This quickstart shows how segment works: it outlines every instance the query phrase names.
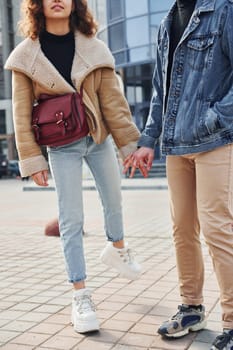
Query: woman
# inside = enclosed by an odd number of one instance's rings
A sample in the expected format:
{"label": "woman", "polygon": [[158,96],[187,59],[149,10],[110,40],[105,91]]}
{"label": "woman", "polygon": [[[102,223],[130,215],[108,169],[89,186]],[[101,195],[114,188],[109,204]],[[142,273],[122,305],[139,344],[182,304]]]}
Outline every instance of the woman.
{"label": "woman", "polygon": [[121,91],[114,69],[114,62],[111,54],[104,43],[95,38],[97,27],[85,0],[22,0],[22,18],[20,28],[26,39],[17,46],[6,61],[6,68],[13,71],[13,111],[17,145],[20,161],[21,176],[32,176],[34,182],[40,186],[48,186],[48,166],[35,139],[31,129],[31,115],[33,103],[38,99],[40,94],[62,94],[78,91],[83,87],[83,97],[89,129],[89,135],[64,146],[48,147],[49,161],[58,195],[59,213],[59,226],[68,276],[74,287],[72,318],[75,331],[82,333],[100,329],[90,292],[85,286],[86,276],[82,237],[83,217],[82,194],[82,162],[84,158],[93,174],[103,204],[106,234],[108,242],[101,255],[102,261],[120,272],[121,276],[130,279],[139,278],[141,268],[133,259],[128,248],[124,243],[123,232],[119,168],[113,145],[107,134],[111,134],[123,159],[135,149],[139,133],[132,121],[128,105]]}

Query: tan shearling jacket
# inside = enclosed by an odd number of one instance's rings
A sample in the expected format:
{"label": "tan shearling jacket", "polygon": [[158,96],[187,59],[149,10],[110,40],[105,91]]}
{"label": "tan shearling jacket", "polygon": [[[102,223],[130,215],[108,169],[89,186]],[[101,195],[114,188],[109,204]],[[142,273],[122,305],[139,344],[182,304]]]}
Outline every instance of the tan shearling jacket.
{"label": "tan shearling jacket", "polygon": [[115,73],[115,69],[113,57],[106,45],[95,37],[88,37],[77,31],[75,34],[75,53],[72,66],[71,77],[75,89],[69,84],[66,81],[42,52],[39,39],[33,40],[28,38],[23,41],[12,51],[5,64],[6,69],[12,70],[12,87],[13,117],[15,130],[16,142],[20,163],[21,176],[29,176],[37,172],[48,168],[47,162],[42,154],[40,146],[36,143],[31,127],[31,118],[32,106],[41,93],[54,94],[63,94],[80,90],[81,84],[83,84],[83,100],[86,107],[86,112],[90,133],[97,144],[102,143],[110,132],[113,137],[114,141],[123,159],[131,152],[135,150],[139,136],[139,132],[132,120],[131,114],[126,100],[121,91],[118,79]]}

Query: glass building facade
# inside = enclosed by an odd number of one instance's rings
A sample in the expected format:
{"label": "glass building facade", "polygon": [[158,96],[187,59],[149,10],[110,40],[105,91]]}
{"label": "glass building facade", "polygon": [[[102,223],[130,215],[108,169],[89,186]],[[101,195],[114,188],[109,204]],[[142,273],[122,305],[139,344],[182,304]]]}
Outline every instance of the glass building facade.
{"label": "glass building facade", "polygon": [[16,154],[12,116],[11,87],[11,72],[4,70],[4,63],[8,56],[10,52],[20,40],[16,33],[16,26],[18,19],[20,0],[0,0],[0,154],[4,154],[10,159],[16,158]]}
{"label": "glass building facade", "polygon": [[161,1],[155,0],[94,0],[89,4],[93,10],[100,25],[98,36],[108,45],[115,58],[116,68],[121,74],[124,84],[126,97],[129,103],[135,122],[141,131],[144,127],[147,119],[152,91],[152,77],[154,68],[155,44],[157,31],[160,23],[174,2],[174,0],[165,0]]}

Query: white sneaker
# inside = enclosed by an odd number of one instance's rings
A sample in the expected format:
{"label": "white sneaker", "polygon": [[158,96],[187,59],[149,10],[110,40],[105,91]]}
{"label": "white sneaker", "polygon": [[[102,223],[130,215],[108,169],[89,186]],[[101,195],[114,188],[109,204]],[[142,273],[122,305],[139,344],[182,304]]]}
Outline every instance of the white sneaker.
{"label": "white sneaker", "polygon": [[112,242],[108,242],[106,246],[102,252],[100,256],[101,261],[107,265],[111,267],[116,269],[120,274],[120,277],[126,278],[131,280],[135,280],[139,278],[141,274],[141,267],[134,259],[133,255],[131,251],[127,246],[124,248],[120,249],[116,248],[113,246]]}
{"label": "white sneaker", "polygon": [[91,293],[88,289],[84,288],[74,292],[74,294],[72,304],[72,321],[74,328],[75,331],[79,333],[83,333],[88,332],[95,331],[99,330],[99,322],[96,315],[95,308],[93,301],[91,299]]}

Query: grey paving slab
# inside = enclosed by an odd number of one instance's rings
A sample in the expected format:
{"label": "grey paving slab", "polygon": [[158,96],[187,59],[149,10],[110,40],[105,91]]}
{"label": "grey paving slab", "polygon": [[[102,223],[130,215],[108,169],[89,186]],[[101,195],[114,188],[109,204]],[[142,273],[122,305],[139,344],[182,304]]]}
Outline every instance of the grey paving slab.
{"label": "grey paving slab", "polygon": [[135,251],[137,259],[143,266],[143,273],[139,281],[129,281],[119,278],[117,273],[99,262],[99,255],[105,244],[103,216],[97,192],[88,188],[95,186],[90,178],[84,180],[83,190],[85,213],[85,232],[84,241],[88,275],[87,284],[92,290],[101,324],[101,332],[91,335],[81,335],[74,332],[70,322],[72,288],[67,282],[60,242],[58,237],[46,237],[43,232],[46,222],[57,215],[56,193],[52,191],[23,191],[24,186],[35,187],[30,181],[26,183],[19,180],[0,179],[0,311],[0,346],[2,350],[84,350],[159,350],[208,350],[213,339],[221,330],[221,318],[218,300],[218,288],[206,246],[203,241],[203,250],[206,268],[205,289],[206,306],[209,317],[208,329],[198,333],[193,333],[175,342],[162,340],[156,333],[159,324],[175,312],[179,299],[176,266],[169,211],[169,203],[166,179],[123,179],[122,188],[124,219],[126,240]]}

